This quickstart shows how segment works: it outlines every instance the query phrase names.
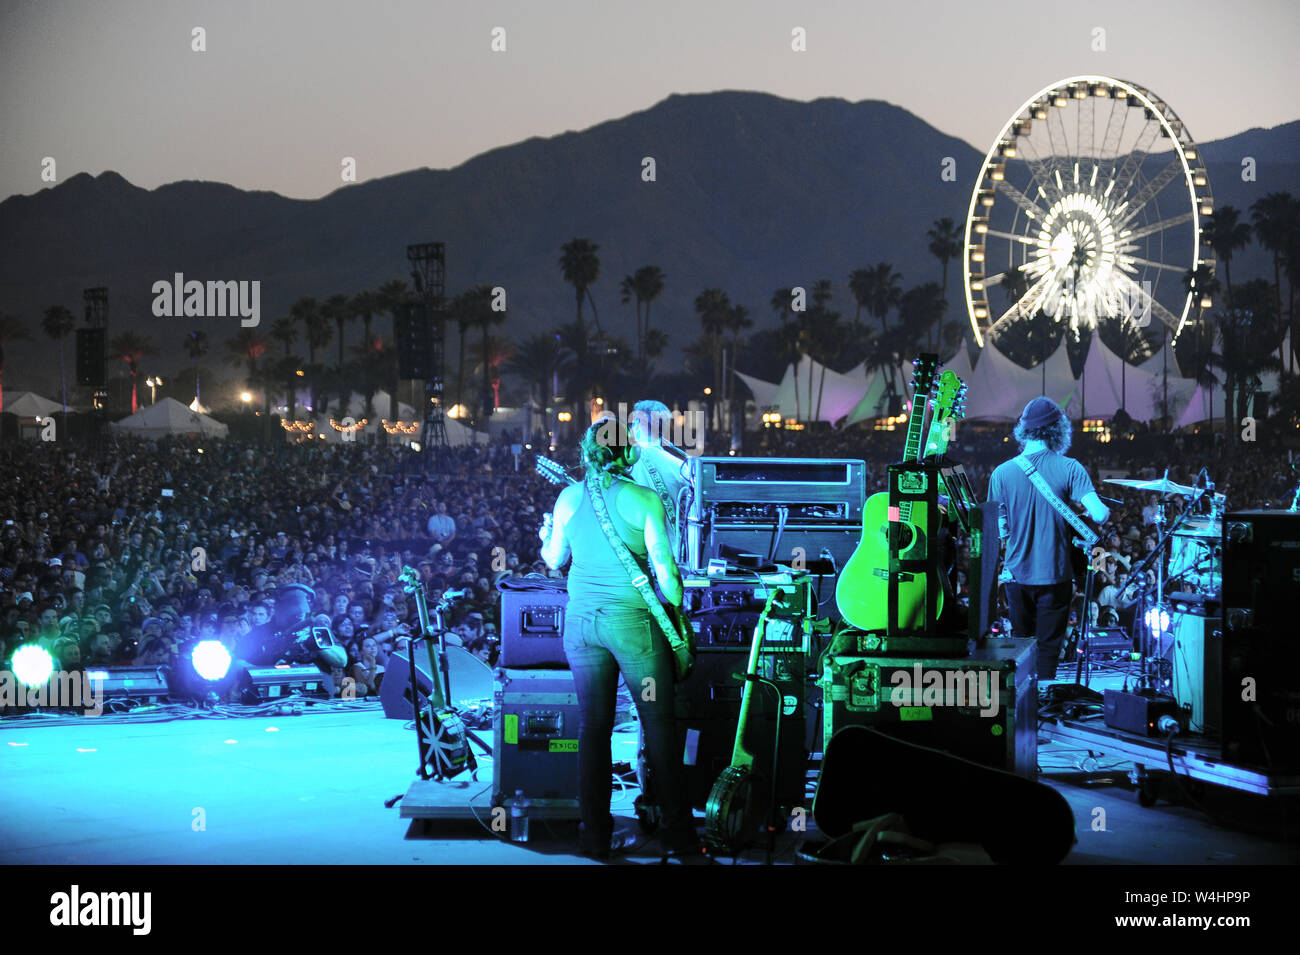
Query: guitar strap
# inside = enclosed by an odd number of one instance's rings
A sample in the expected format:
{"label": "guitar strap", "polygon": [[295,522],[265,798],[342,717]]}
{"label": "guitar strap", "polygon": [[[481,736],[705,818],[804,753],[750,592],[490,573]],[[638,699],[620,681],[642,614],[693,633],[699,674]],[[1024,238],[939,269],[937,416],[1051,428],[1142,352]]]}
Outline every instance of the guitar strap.
{"label": "guitar strap", "polygon": [[677,520],[676,503],[668,489],[662,477],[652,463],[646,460],[645,464],[656,492],[663,504],[671,537],[675,538]]}
{"label": "guitar strap", "polygon": [[1098,535],[1089,528],[1076,513],[1058,497],[1035,466],[1022,454],[1014,459],[1035,488],[1078,534],[1081,542],[1085,549],[1090,549],[1099,539]]}
{"label": "guitar strap", "polygon": [[641,569],[627,546],[618,535],[611,521],[608,508],[597,482],[598,478],[594,474],[586,479],[586,491],[601,527],[614,552],[624,567],[633,585],[638,591],[674,651],[678,650],[685,642],[671,622],[650,585],[648,576]]}

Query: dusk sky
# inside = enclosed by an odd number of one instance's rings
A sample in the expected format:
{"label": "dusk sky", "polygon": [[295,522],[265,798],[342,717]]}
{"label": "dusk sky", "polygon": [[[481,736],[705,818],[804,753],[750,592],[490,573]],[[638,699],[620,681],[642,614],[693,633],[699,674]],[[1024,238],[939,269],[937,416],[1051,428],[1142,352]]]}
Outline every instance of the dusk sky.
{"label": "dusk sky", "polygon": [[[356,2],[83,0],[0,4],[0,196],[38,191],[43,157],[55,157],[59,179],[112,169],[147,189],[179,179],[205,179],[311,199],[339,188],[341,157],[355,156],[360,181],[420,167],[450,168],[492,147],[583,128],[650,107],[670,94],[733,89],[764,91],[797,100],[831,97],[889,100],[983,152],[1013,109],[1042,86],[1075,73],[1101,73],[1137,82],[1171,104],[1198,142],[1298,119],[1300,4],[1292,0],[1058,3],[1021,0],[980,3],[746,0],[742,2],[434,2],[415,0]],[[807,53],[791,51],[791,30],[807,30]],[[207,52],[191,51],[192,28],[205,28]],[[506,52],[491,51],[494,27],[505,28]],[[1092,52],[1097,27],[1105,29],[1105,52]]]}

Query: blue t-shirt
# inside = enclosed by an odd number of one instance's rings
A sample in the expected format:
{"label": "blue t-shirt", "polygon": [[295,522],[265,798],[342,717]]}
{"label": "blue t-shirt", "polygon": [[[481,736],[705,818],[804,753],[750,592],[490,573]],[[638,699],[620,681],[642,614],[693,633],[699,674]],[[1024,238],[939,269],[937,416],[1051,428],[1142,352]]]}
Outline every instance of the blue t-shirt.
{"label": "blue t-shirt", "polygon": [[[1035,487],[1017,462],[1013,459],[998,466],[989,479],[988,500],[999,502],[1008,527],[1005,565],[1016,583],[1031,585],[1050,585],[1072,580],[1069,549],[1075,532]],[[1064,502],[1079,501],[1095,489],[1085,468],[1074,459],[1043,449],[1027,456],[1052,490]]]}

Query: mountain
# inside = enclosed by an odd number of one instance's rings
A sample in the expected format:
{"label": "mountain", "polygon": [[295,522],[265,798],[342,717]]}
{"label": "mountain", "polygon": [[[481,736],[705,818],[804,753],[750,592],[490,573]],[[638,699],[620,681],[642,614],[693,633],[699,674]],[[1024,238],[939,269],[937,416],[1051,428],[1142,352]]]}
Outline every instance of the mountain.
{"label": "mountain", "polygon": [[[773,289],[830,277],[836,289],[833,305],[851,317],[855,304],[845,285],[851,270],[886,260],[904,275],[904,287],[940,278],[940,265],[927,251],[926,230],[941,216],[963,222],[981,152],[890,103],[826,98],[804,104],[761,93],[730,91],[671,96],[650,108],[585,130],[499,147],[449,170],[422,169],[347,186],[311,202],[206,182],[184,181],[144,191],[114,173],[78,175],[48,190],[0,202],[0,309],[26,317],[39,341],[11,346],[5,385],[50,390],[57,379],[53,343],[38,335],[37,323],[44,307],[61,302],[80,315],[83,287],[109,286],[111,332],[128,328],[149,334],[161,353],[149,362],[162,371],[184,364],[179,344],[190,327],[207,327],[216,347],[239,330],[237,319],[154,318],[152,284],[182,271],[188,280],[260,280],[263,330],[300,296],[359,291],[408,274],[406,244],[433,240],[447,242],[447,293],[482,283],[506,288],[510,315],[504,333],[517,338],[574,319],[574,295],[558,269],[561,245],[577,235],[598,243],[602,269],[592,291],[605,330],[630,338],[634,327],[632,307],[619,302],[620,278],[647,263],[663,268],[667,287],[653,307],[653,323],[670,334],[672,354],[700,333],[691,303],[703,288],[718,286],[749,310],[757,328],[776,322],[768,305]],[[1300,164],[1294,147],[1300,122],[1270,130],[1252,130],[1204,148],[1217,203],[1247,208],[1259,195],[1282,188],[1300,194]],[[1233,260],[1234,280],[1265,270],[1266,257],[1255,247]],[[1247,147],[1258,162],[1256,183],[1241,183],[1239,157]],[[960,309],[959,267],[949,267],[950,314]],[[939,172],[946,156],[956,160],[957,181],[944,182]],[[642,181],[644,158],[654,159],[655,182]]]}

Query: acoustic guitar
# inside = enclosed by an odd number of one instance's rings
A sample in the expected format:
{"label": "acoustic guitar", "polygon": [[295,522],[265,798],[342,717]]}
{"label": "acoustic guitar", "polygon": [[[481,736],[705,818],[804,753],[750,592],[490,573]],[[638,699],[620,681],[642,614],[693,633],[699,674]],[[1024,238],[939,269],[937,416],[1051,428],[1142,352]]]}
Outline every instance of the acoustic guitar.
{"label": "acoustic guitar", "polygon": [[[835,593],[837,605],[843,618],[859,630],[878,631],[887,629],[890,539],[891,522],[897,525],[899,557],[906,560],[924,554],[929,544],[928,518],[923,508],[913,517],[911,504],[901,504],[895,523],[890,520],[889,493],[881,492],[871,496],[864,506],[862,538],[838,579]],[[902,463],[920,462],[927,405],[933,385],[938,360],[936,355],[926,354],[914,361],[913,398]],[[904,629],[917,629],[923,625],[928,583],[925,576],[903,573],[898,585],[899,626]],[[937,612],[942,609],[940,592]]]}

